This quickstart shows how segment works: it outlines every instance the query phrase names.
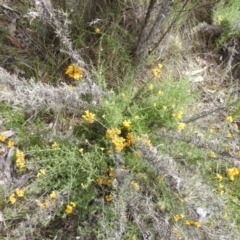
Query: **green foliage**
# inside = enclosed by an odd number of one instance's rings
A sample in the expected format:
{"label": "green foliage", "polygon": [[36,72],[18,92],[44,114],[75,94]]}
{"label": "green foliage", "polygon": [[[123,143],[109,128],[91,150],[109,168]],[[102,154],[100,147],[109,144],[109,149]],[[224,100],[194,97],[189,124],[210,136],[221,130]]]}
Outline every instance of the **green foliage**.
{"label": "green foliage", "polygon": [[237,27],[239,24],[239,17],[240,11],[239,6],[239,2],[235,0],[225,1],[225,0],[219,2],[216,7],[213,14],[213,19],[214,23],[221,26],[223,30],[223,32],[221,35],[221,42],[223,42],[232,37],[236,37],[240,35],[239,27]]}

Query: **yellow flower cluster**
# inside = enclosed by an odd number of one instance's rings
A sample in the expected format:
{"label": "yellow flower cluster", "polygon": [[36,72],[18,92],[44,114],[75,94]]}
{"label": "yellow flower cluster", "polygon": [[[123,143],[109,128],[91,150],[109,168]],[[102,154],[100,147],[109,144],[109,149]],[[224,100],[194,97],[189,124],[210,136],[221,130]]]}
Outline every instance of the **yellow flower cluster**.
{"label": "yellow flower cluster", "polygon": [[66,214],[71,214],[76,206],[76,203],[75,202],[71,202],[66,206],[65,211]]}
{"label": "yellow flower cluster", "polygon": [[139,184],[137,182],[133,181],[131,183],[132,187],[136,190],[139,190],[140,188]]}
{"label": "yellow flower cluster", "polygon": [[232,123],[233,121],[233,120],[232,116],[229,116],[225,119],[229,122]]}
{"label": "yellow flower cluster", "polygon": [[212,158],[216,158],[216,153],[214,151],[210,151],[209,154],[210,157]]}
{"label": "yellow flower cluster", "polygon": [[222,175],[218,174],[216,174],[215,178],[221,181],[223,179]]}
{"label": "yellow flower cluster", "polygon": [[181,219],[185,218],[185,215],[183,214],[177,214],[173,216],[174,221],[176,222]]}
{"label": "yellow flower cluster", "polygon": [[240,177],[240,169],[238,168],[228,168],[227,171],[227,175],[230,180],[233,181],[235,176],[236,176]]}
{"label": "yellow flower cluster", "polygon": [[201,227],[201,223],[197,221],[186,220],[185,223],[186,225],[190,226],[194,226],[200,228]]}
{"label": "yellow flower cluster", "polygon": [[102,31],[98,28],[95,28],[94,32],[95,30],[95,33],[100,33]]}
{"label": "yellow flower cluster", "polygon": [[120,151],[126,146],[125,139],[122,137],[116,137],[112,139],[112,143],[114,144],[114,147],[116,151]]}
{"label": "yellow flower cluster", "polygon": [[41,175],[45,175],[46,174],[45,169],[40,169],[36,176],[36,177],[40,177]]}
{"label": "yellow flower cluster", "polygon": [[55,191],[52,191],[49,195],[52,200],[55,201],[56,201],[57,196]]}
{"label": "yellow flower cluster", "polygon": [[96,180],[99,185],[104,185],[109,187],[112,186],[113,180],[112,178],[102,177],[98,177],[97,180]]}
{"label": "yellow flower cluster", "polygon": [[224,144],[223,147],[225,152],[227,152],[231,149],[230,148],[229,144]]}
{"label": "yellow flower cluster", "polygon": [[186,124],[184,123],[178,123],[177,127],[178,131],[182,131],[185,127]]}
{"label": "yellow flower cluster", "polygon": [[220,14],[220,16],[218,16],[218,24],[220,25],[223,20],[223,18]]}
{"label": "yellow flower cluster", "polygon": [[6,135],[5,134],[1,134],[0,137],[0,141],[3,142],[5,141],[6,137]]}
{"label": "yellow flower cluster", "polygon": [[11,140],[10,139],[7,143],[9,148],[14,146],[15,142]]}
{"label": "yellow flower cluster", "polygon": [[129,120],[124,120],[122,124],[123,127],[129,130],[131,127],[131,121]]}
{"label": "yellow flower cluster", "polygon": [[109,194],[105,196],[105,200],[108,202],[112,201],[113,197],[113,195],[111,194]]}
{"label": "yellow flower cluster", "polygon": [[106,132],[106,136],[111,139],[112,139],[119,135],[120,133],[121,135],[121,130],[120,130],[117,128],[111,128],[113,129],[108,129]]}
{"label": "yellow flower cluster", "polygon": [[[114,149],[117,151],[121,151],[124,147],[129,146],[133,143],[133,133],[128,133],[126,137],[126,139],[118,135],[121,134],[121,130],[120,130],[117,128],[111,128],[113,129],[108,129],[106,132],[106,136],[111,139],[114,146]],[[131,125],[131,122],[126,120],[123,123],[123,127],[129,129]]]}
{"label": "yellow flower cluster", "polygon": [[75,79],[73,80],[78,80],[83,77],[83,70],[76,65],[74,64],[70,65],[69,65],[65,72],[65,74],[69,76],[69,77]]}
{"label": "yellow flower cluster", "polygon": [[108,176],[98,177],[97,180],[96,180],[99,185],[103,185],[106,186],[111,187],[113,182],[113,178],[115,174],[115,169],[111,167],[110,167],[108,171]]}
{"label": "yellow flower cluster", "polygon": [[108,175],[111,177],[113,177],[115,174],[115,169],[111,167],[110,167],[108,171]]}
{"label": "yellow flower cluster", "polygon": [[18,149],[16,151],[16,163],[17,167],[21,169],[25,168],[25,160],[24,153]]}
{"label": "yellow flower cluster", "polygon": [[92,113],[87,110],[84,112],[86,113],[81,116],[87,121],[87,122],[92,123],[94,122],[95,114]]}
{"label": "yellow flower cluster", "polygon": [[158,67],[153,69],[152,72],[154,76],[155,77],[159,76],[161,74],[161,70],[163,66],[162,64],[158,64]]}
{"label": "yellow flower cluster", "polygon": [[134,141],[133,132],[129,132],[126,137],[126,147],[128,147],[132,145],[133,145]]}
{"label": "yellow flower cluster", "polygon": [[39,202],[39,206],[42,208],[46,208],[51,204],[56,201],[57,195],[55,191],[53,191],[49,194],[49,198],[51,199],[47,199],[42,202]]}
{"label": "yellow flower cluster", "polygon": [[84,149],[85,148],[80,148],[78,151],[81,153],[83,153]]}
{"label": "yellow flower cluster", "polygon": [[151,90],[153,89],[153,84],[149,84],[148,89]]}
{"label": "yellow flower cluster", "polygon": [[24,190],[17,188],[16,188],[14,193],[12,193],[9,197],[9,202],[10,200],[11,204],[14,204],[16,201],[16,197],[22,198],[24,195]]}
{"label": "yellow flower cluster", "polygon": [[51,147],[54,149],[59,147],[59,144],[56,142],[54,142]]}
{"label": "yellow flower cluster", "polygon": [[175,114],[173,114],[173,117],[176,119],[181,119],[183,114],[183,111],[179,111]]}
{"label": "yellow flower cluster", "polygon": [[226,136],[228,138],[232,138],[232,135],[229,131]]}

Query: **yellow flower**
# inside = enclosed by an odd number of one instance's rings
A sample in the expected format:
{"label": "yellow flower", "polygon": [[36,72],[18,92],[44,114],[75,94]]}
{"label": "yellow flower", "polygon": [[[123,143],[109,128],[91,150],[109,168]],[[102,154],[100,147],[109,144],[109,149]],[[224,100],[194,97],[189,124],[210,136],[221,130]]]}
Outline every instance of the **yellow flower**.
{"label": "yellow flower", "polygon": [[73,207],[71,205],[67,205],[65,211],[66,214],[71,214],[73,210]]}
{"label": "yellow flower", "polygon": [[95,114],[92,113],[87,110],[86,110],[84,115],[81,116],[88,122],[91,123],[95,122],[94,121]]}
{"label": "yellow flower", "polygon": [[186,218],[185,217],[185,215],[183,214],[178,214],[174,215],[173,219],[174,217],[174,221],[176,221],[176,222],[180,219]]}
{"label": "yellow flower", "polygon": [[229,144],[224,144],[224,151],[226,152],[230,151],[228,150],[230,149]]}
{"label": "yellow flower", "polygon": [[133,134],[133,132],[129,132],[126,137],[126,146],[128,147],[132,145],[133,145],[134,141]]}
{"label": "yellow flower", "polygon": [[76,65],[74,64],[70,65],[69,65],[65,72],[65,74],[69,76],[69,77],[75,79],[73,80],[78,80],[83,77],[83,70]]}
{"label": "yellow flower", "polygon": [[81,153],[83,153],[84,149],[82,148],[81,147],[78,151]]}
{"label": "yellow flower", "polygon": [[102,185],[104,181],[103,177],[98,177],[96,181],[97,181],[98,184]]}
{"label": "yellow flower", "polygon": [[24,195],[24,190],[17,188],[15,191],[17,196],[19,197],[23,197]]}
{"label": "yellow flower", "polygon": [[186,220],[185,223],[187,225],[191,225],[192,223],[192,221],[188,220]]}
{"label": "yellow flower", "polygon": [[111,177],[113,177],[115,175],[115,171],[114,168],[110,167],[108,171],[108,175]]}
{"label": "yellow flower", "polygon": [[162,96],[163,95],[163,91],[159,90],[158,93],[158,95]]}
{"label": "yellow flower", "polygon": [[209,132],[212,133],[215,131],[213,129],[209,129]]}
{"label": "yellow flower", "polygon": [[108,202],[112,201],[113,197],[112,194],[109,194],[105,196],[105,200]]}
{"label": "yellow flower", "polygon": [[14,204],[16,201],[15,194],[14,193],[9,196],[9,201],[12,203],[10,204]]}
{"label": "yellow flower", "polygon": [[25,168],[25,163],[24,159],[17,159],[16,162],[16,166],[21,169]]}
{"label": "yellow flower", "polygon": [[151,90],[153,89],[153,84],[149,84],[148,89]]}
{"label": "yellow flower", "polygon": [[15,142],[13,141],[9,140],[7,144],[8,144],[8,147],[10,147],[14,146]]}
{"label": "yellow flower", "polygon": [[156,77],[160,75],[161,73],[161,71],[157,68],[156,68],[152,70],[153,75]]}
{"label": "yellow flower", "polygon": [[111,139],[115,138],[115,137],[121,133],[121,131],[117,128],[111,128],[113,129],[108,129],[106,132],[106,136]]}
{"label": "yellow flower", "polygon": [[177,127],[178,131],[180,131],[184,129],[185,127],[185,123],[178,123]]}
{"label": "yellow flower", "polygon": [[55,141],[52,145],[53,150],[54,149],[59,147],[59,144],[56,142]]}
{"label": "yellow flower", "polygon": [[0,137],[0,141],[3,142],[5,141],[6,137],[6,135],[5,134],[1,134]]}
{"label": "yellow flower", "polygon": [[177,214],[173,216],[175,222],[177,222],[180,218],[181,217]]}
{"label": "yellow flower", "polygon": [[125,96],[125,94],[123,93],[121,93],[121,97],[124,98]]}
{"label": "yellow flower", "polygon": [[232,135],[229,131],[226,136],[228,138],[232,138]]}
{"label": "yellow flower", "polygon": [[100,33],[102,31],[98,28],[95,28],[95,33]]}
{"label": "yellow flower", "polygon": [[221,176],[223,175],[217,174],[216,174],[215,178],[221,181],[223,177]]}
{"label": "yellow flower", "polygon": [[237,154],[238,157],[240,157],[240,151],[238,151]]}
{"label": "yellow flower", "polygon": [[230,168],[226,170],[228,171],[227,172],[228,178],[232,181],[233,181],[235,176],[238,175],[239,176],[240,174],[240,170],[236,168]]}
{"label": "yellow flower", "polygon": [[209,154],[211,158],[216,158],[216,155],[214,151],[210,151]]}
{"label": "yellow flower", "polygon": [[131,184],[135,190],[139,190],[140,188],[138,183],[134,181],[132,181]]}
{"label": "yellow flower", "polygon": [[21,169],[24,168],[25,168],[25,162],[24,153],[18,149],[16,151],[16,166]]}
{"label": "yellow flower", "polygon": [[155,103],[153,103],[153,105],[155,108],[157,104]]}
{"label": "yellow flower", "polygon": [[18,149],[16,151],[16,157],[19,159],[24,159],[24,153]]}
{"label": "yellow flower", "polygon": [[125,139],[121,137],[116,137],[112,139],[112,144],[113,142],[116,151],[120,151],[126,146]]}
{"label": "yellow flower", "polygon": [[218,24],[220,25],[223,20],[223,18],[220,14],[220,16],[218,16]]}
{"label": "yellow flower", "polygon": [[122,124],[123,127],[127,129],[130,129],[131,127],[131,121],[129,120],[124,120]]}
{"label": "yellow flower", "polygon": [[159,70],[160,68],[161,70],[163,66],[160,62],[158,65]]}
{"label": "yellow flower", "polygon": [[177,114],[173,114],[173,117],[176,119],[181,119],[183,114],[183,111],[178,111]]}
{"label": "yellow flower", "polygon": [[219,189],[220,189],[224,188],[224,185],[220,183],[219,182],[219,187],[218,185]]}
{"label": "yellow flower", "polygon": [[232,116],[229,116],[225,119],[229,122],[232,123],[233,121],[233,120]]}
{"label": "yellow flower", "polygon": [[57,196],[56,197],[56,192],[54,191],[52,191],[49,196],[50,196],[51,199],[55,200]]}
{"label": "yellow flower", "polygon": [[163,106],[163,107],[164,112],[167,108],[167,106]]}
{"label": "yellow flower", "polygon": [[76,207],[76,203],[74,202],[70,202],[70,204],[74,209]]}
{"label": "yellow flower", "polygon": [[201,226],[201,223],[197,221],[192,224],[194,225],[198,228],[202,227]]}
{"label": "yellow flower", "polygon": [[40,175],[45,175],[46,174],[45,169],[40,169],[38,173],[37,172],[37,177],[42,176]]}

